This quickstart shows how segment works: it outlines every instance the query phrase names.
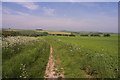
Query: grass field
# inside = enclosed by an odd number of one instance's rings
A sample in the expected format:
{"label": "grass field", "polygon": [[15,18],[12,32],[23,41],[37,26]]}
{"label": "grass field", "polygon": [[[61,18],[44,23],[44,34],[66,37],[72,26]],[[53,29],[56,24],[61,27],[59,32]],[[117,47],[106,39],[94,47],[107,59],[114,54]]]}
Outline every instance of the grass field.
{"label": "grass field", "polygon": [[[109,37],[102,37],[104,36],[98,37],[82,37],[78,36],[74,37],[62,36],[53,36],[47,35],[49,36],[34,37],[20,36],[8,37],[2,38],[2,77],[5,78],[42,78],[45,76],[46,64],[47,66],[50,50],[50,46],[52,46],[53,50],[53,56],[55,59],[55,67],[60,68],[58,69],[59,71],[58,72],[64,71],[64,74],[65,78],[117,78],[118,76],[118,35],[116,34],[111,34],[111,36]],[[38,32],[34,30],[31,31],[27,30],[16,30],[14,31],[18,31],[24,34],[29,34],[28,32],[32,33],[33,32]],[[46,31],[50,34],[70,34],[66,32]]]}
{"label": "grass field", "polygon": [[116,78],[118,73],[118,38],[115,34],[111,36],[113,37],[60,37],[50,36],[44,37],[48,42],[49,40],[54,49],[54,55],[56,58],[56,63],[59,67],[63,67],[65,70],[65,75],[68,79],[69,77],[73,78],[77,78],[81,77],[81,78],[85,77],[102,78]]}

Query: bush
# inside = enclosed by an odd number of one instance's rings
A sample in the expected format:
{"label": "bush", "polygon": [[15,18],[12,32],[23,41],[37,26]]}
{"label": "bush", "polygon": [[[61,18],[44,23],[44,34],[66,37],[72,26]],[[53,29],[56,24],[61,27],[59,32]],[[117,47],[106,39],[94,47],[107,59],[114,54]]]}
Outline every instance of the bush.
{"label": "bush", "polygon": [[110,37],[110,34],[104,34],[104,37]]}
{"label": "bush", "polygon": [[74,37],[76,36],[72,34],[68,36]]}
{"label": "bush", "polygon": [[87,34],[82,34],[79,36],[90,36]]}
{"label": "bush", "polygon": [[2,34],[4,37],[11,36],[16,36],[21,34],[19,32],[11,31],[3,31]]}
{"label": "bush", "polygon": [[27,30],[22,30],[24,31],[2,31],[2,35],[5,37],[10,36],[29,36],[33,37],[42,36],[47,36],[49,34],[46,32],[39,32]]}
{"label": "bush", "polygon": [[90,36],[96,37],[100,37],[100,35],[98,34],[91,34]]}

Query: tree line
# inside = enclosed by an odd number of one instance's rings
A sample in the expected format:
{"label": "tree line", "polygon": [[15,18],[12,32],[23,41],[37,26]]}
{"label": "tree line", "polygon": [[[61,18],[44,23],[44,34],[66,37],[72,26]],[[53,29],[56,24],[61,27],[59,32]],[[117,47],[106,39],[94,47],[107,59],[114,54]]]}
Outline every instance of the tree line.
{"label": "tree line", "polygon": [[[78,35],[73,33],[69,34],[48,34],[48,32],[43,32],[29,31],[2,31],[2,35],[3,37],[12,36],[29,36],[33,37],[42,36],[52,35],[53,36],[68,36],[72,37],[79,36],[84,36],[82,37],[86,36],[85,37],[89,36],[94,37],[99,37],[102,35],[98,34],[93,33],[95,34],[80,34]],[[105,37],[110,37],[111,35],[107,33],[105,34],[101,34]]]}
{"label": "tree line", "polygon": [[2,35],[3,37],[12,36],[28,36],[32,37],[43,36],[47,36],[49,34],[46,32],[25,32],[27,33],[23,32],[11,31],[2,31]]}

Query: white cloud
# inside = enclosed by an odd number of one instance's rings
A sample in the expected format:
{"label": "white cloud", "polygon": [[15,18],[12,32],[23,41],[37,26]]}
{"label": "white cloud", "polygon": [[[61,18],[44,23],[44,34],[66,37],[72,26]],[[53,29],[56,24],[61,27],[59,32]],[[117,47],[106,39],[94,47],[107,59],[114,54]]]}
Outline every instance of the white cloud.
{"label": "white cloud", "polygon": [[84,2],[79,4],[87,7],[93,7],[94,8],[95,7],[100,8],[98,7],[102,7],[97,4],[93,2]]}
{"label": "white cloud", "polygon": [[16,13],[20,15],[30,15],[27,13],[17,11]]}
{"label": "white cloud", "polygon": [[46,16],[47,15],[51,16],[55,15],[55,9],[44,7],[43,6],[43,10]]}
{"label": "white cloud", "polygon": [[3,7],[2,12],[3,10],[3,14],[10,14],[8,15],[12,14],[23,15],[30,15],[28,13],[17,11],[12,9],[6,8],[8,7]]}
{"label": "white cloud", "polygon": [[30,10],[35,10],[39,8],[39,5],[36,4],[32,2],[18,2],[16,3]]}
{"label": "white cloud", "polygon": [[8,8],[4,7],[2,9],[3,13],[8,14],[10,14],[14,11]]}
{"label": "white cloud", "polygon": [[[18,11],[16,10],[14,10],[5,6],[3,6],[3,15],[4,13],[7,14],[12,14],[25,15],[29,15],[30,13]],[[44,7],[42,7],[38,10],[42,10],[42,13],[45,15],[50,16],[54,16],[55,14],[55,9]],[[25,3],[20,4],[22,3],[16,3],[22,5],[23,7],[23,5],[27,7],[28,8],[33,10],[34,9],[38,9],[34,7],[34,8],[30,6],[34,6],[33,5],[29,6],[30,4],[34,4],[32,3],[27,3],[23,2]],[[26,6],[26,4],[27,4],[27,5]],[[28,4],[29,4],[29,5],[28,6]]]}

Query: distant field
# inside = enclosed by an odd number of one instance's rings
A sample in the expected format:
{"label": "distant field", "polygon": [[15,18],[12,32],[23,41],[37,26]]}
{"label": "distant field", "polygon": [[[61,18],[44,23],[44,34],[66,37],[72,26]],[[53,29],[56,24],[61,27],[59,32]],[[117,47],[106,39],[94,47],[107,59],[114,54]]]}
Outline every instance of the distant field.
{"label": "distant field", "polygon": [[26,32],[24,33],[31,32],[48,32],[50,34],[72,34],[69,32],[63,32],[55,31],[51,31],[41,30],[43,31],[37,30],[29,30],[25,29],[27,30],[21,29],[5,29],[5,31],[11,31],[24,32],[22,33]]}
{"label": "distant field", "polygon": [[69,32],[65,32],[53,31],[36,31],[39,32],[48,32],[50,34],[72,34]]}

